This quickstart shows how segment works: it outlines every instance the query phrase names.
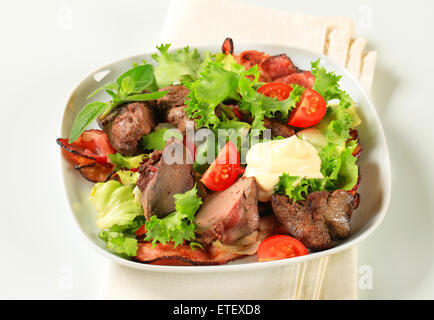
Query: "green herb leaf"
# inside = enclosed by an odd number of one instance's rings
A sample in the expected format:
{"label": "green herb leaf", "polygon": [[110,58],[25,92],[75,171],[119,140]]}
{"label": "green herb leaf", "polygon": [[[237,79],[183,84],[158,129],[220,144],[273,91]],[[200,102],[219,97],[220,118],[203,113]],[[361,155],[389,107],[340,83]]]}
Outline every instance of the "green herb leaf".
{"label": "green herb leaf", "polygon": [[105,110],[109,107],[109,103],[97,102],[93,102],[88,104],[81,110],[77,116],[73,125],[69,139],[69,144],[75,141],[92,121],[93,121]]}
{"label": "green herb leaf", "polygon": [[155,91],[158,89],[155,81],[154,74],[153,66],[149,64],[144,64],[135,66],[127,71],[117,78],[116,83],[118,86],[122,87],[124,82],[126,86],[129,81],[128,88],[129,90],[125,91],[127,95],[131,93],[140,93],[144,90]]}
{"label": "green herb leaf", "polygon": [[87,98],[88,99],[92,98],[94,96],[99,92],[103,90],[110,92],[113,92],[114,90],[118,90],[118,87],[116,83],[114,82],[110,82],[112,83],[108,83],[100,87],[91,93]]}
{"label": "green herb leaf", "polygon": [[113,102],[110,108],[110,111],[113,107],[126,103],[131,102],[142,101],[146,101],[155,100],[160,98],[164,96],[169,92],[167,91],[160,91],[158,92],[148,93],[131,95],[123,97],[118,97],[113,99]]}

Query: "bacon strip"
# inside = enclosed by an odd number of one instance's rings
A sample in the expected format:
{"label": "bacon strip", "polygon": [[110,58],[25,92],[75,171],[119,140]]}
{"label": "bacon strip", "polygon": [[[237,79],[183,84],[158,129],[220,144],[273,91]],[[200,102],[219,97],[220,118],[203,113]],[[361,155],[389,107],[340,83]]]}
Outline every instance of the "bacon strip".
{"label": "bacon strip", "polygon": [[288,84],[297,84],[302,86],[306,88],[312,88],[315,82],[315,78],[313,74],[309,71],[303,71],[303,72],[291,74],[276,79],[272,82],[276,82]]}
{"label": "bacon strip", "polygon": [[237,63],[243,65],[247,70],[253,67],[253,66],[261,64],[263,61],[269,57],[269,55],[255,50],[246,50],[248,51],[244,51],[239,55],[234,55],[234,57]]}
{"label": "bacon strip", "polygon": [[222,52],[226,54],[233,54],[235,59],[237,63],[243,65],[247,70],[258,64],[260,74],[259,81],[266,82],[279,82],[289,84],[298,84],[307,88],[312,88],[315,81],[313,74],[309,71],[303,71],[296,67],[290,58],[285,54],[270,56],[266,53],[254,50],[247,50],[242,52],[238,55],[234,54],[234,47],[233,40],[230,38],[226,38],[223,43],[222,48]]}
{"label": "bacon strip", "polygon": [[[353,190],[347,191],[354,197],[353,204],[354,210],[355,208],[356,210],[359,205],[360,201],[360,195],[357,191],[359,187],[361,180],[361,176],[360,167],[358,167],[358,177],[357,182],[353,188],[351,189]],[[351,128],[350,133],[351,138],[348,140],[353,140],[357,141],[357,145],[354,151],[353,152],[353,156],[357,158],[358,159],[363,151],[363,147],[361,146],[360,141],[358,136],[358,132],[356,129],[352,129]]]}
{"label": "bacon strip", "polygon": [[225,39],[222,46],[222,52],[227,55],[229,54],[233,54],[234,53],[234,49],[233,40],[229,37]]}
{"label": "bacon strip", "polygon": [[109,164],[102,164],[95,162],[90,164],[82,166],[74,166],[74,169],[78,171],[83,177],[89,181],[96,183],[99,182],[103,182],[107,181],[116,173],[113,169],[113,165]]}
{"label": "bacon strip", "polygon": [[270,82],[282,77],[290,75],[298,72],[298,68],[296,68],[290,58],[285,54],[278,55],[269,57],[260,63],[260,67],[261,77],[263,81]]}
{"label": "bacon strip", "polygon": [[[225,246],[221,246],[214,244],[203,250],[199,248],[192,250],[189,245],[180,245],[174,248],[172,243],[163,244],[159,243],[153,248],[151,242],[141,242],[139,246],[135,260],[145,263],[163,265],[217,265],[224,264],[237,259],[241,258],[246,255],[224,250]],[[273,215],[261,217],[259,227],[255,232],[257,235],[257,241],[249,245],[256,248],[247,255],[252,255],[256,253],[257,248],[262,241],[273,234],[276,227],[280,224]],[[244,243],[239,244],[244,246]]]}
{"label": "bacon strip", "polygon": [[[70,144],[68,139],[64,139],[60,138],[55,141],[60,145],[63,158],[73,165],[75,170],[76,170],[87,180],[95,183],[98,182],[104,182],[108,180],[113,173],[114,166],[110,163],[107,162],[108,160],[107,156],[102,153],[95,153],[98,151],[98,147],[95,142],[99,139],[107,137],[103,131],[91,129],[84,131],[80,137],[74,142]],[[109,153],[114,153],[115,151],[110,147]],[[94,150],[95,157],[91,151]]]}
{"label": "bacon strip", "polygon": [[139,247],[135,259],[140,262],[147,263],[156,263],[161,264],[165,263],[169,260],[171,264],[176,263],[176,265],[218,265],[226,263],[242,257],[242,255],[226,252],[216,247],[211,246],[205,250],[199,248],[193,249],[188,245],[180,245],[175,248],[173,247],[173,243],[169,243],[163,244],[158,242],[154,249],[149,241],[144,243],[139,243]]}

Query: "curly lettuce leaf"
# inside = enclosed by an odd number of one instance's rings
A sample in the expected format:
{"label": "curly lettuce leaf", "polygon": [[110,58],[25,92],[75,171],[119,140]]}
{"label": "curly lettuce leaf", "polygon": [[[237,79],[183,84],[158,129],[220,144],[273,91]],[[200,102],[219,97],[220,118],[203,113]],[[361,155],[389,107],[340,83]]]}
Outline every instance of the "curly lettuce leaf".
{"label": "curly lettuce leaf", "polygon": [[95,184],[91,192],[91,200],[97,212],[97,226],[101,229],[106,229],[116,225],[120,226],[129,224],[138,216],[143,215],[143,211],[141,205],[135,201],[132,187],[123,185],[119,182],[114,180]]}
{"label": "curly lettuce leaf", "polygon": [[158,241],[164,244],[169,241],[174,241],[174,248],[188,240],[195,239],[194,229],[195,231],[194,216],[202,203],[201,198],[197,196],[197,186],[183,194],[178,194],[174,195],[175,201],[175,211],[164,218],[160,219],[153,215],[150,220],[146,222],[145,227],[147,231],[145,238],[146,241],[152,241],[154,247]]}
{"label": "curly lettuce leaf", "polygon": [[291,176],[286,173],[284,173],[279,177],[279,181],[276,185],[274,191],[276,193],[282,194],[287,196],[294,201],[304,200],[308,193],[312,191],[317,191],[321,188],[320,184],[319,179],[308,179],[303,177],[295,176]]}
{"label": "curly lettuce leaf", "polygon": [[188,46],[183,49],[180,49],[172,53],[168,52],[170,44],[163,44],[156,47],[161,55],[155,54],[150,55],[159,64],[154,70],[156,81],[159,88],[171,85],[175,82],[192,81],[196,80],[198,78],[199,74],[203,67],[205,62],[209,61],[209,53],[205,53],[203,59],[197,49],[191,50]]}
{"label": "curly lettuce leaf", "polygon": [[195,120],[197,127],[207,127],[209,128],[218,125],[220,121],[214,111],[217,105],[224,101],[226,99],[237,89],[239,77],[236,73],[226,70],[223,64],[218,62],[209,62],[197,81],[186,84],[190,91],[188,97],[187,108],[185,109],[189,117]]}
{"label": "curly lettuce leaf", "polygon": [[253,129],[261,130],[265,129],[263,123],[264,117],[280,117],[286,119],[289,113],[296,105],[304,91],[303,87],[295,85],[288,99],[281,101],[271,97],[267,97],[257,92],[256,87],[258,84],[259,73],[257,65],[246,71],[244,67],[236,63],[232,55],[217,55],[216,60],[209,62],[197,81],[186,84],[190,91],[187,102],[187,106],[186,110],[189,117],[195,119],[197,128],[204,127],[213,128],[219,126],[220,120],[215,113],[215,108],[220,104],[226,100],[238,100],[240,109],[251,113],[254,119],[252,126]]}
{"label": "curly lettuce leaf", "polygon": [[343,76],[337,75],[333,72],[329,72],[323,67],[319,67],[320,59],[319,59],[311,63],[311,71],[315,78],[313,89],[322,95],[326,102],[336,99],[339,99],[339,104],[346,108],[352,105],[354,102],[350,96],[346,92],[340,88],[339,82],[342,77]]}

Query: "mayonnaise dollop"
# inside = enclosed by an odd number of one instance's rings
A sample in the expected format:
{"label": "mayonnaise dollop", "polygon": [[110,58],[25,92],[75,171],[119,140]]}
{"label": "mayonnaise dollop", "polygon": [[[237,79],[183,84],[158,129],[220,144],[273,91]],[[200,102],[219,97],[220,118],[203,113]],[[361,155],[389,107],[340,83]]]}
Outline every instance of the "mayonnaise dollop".
{"label": "mayonnaise dollop", "polygon": [[248,152],[246,156],[247,167],[244,175],[248,177],[255,177],[259,188],[259,201],[269,201],[273,192],[275,186],[278,182],[281,175],[285,172],[292,176],[297,176],[309,178],[324,178],[320,171],[321,165],[321,160],[315,147],[310,143],[300,139],[295,135],[289,138],[259,143],[255,144]]}

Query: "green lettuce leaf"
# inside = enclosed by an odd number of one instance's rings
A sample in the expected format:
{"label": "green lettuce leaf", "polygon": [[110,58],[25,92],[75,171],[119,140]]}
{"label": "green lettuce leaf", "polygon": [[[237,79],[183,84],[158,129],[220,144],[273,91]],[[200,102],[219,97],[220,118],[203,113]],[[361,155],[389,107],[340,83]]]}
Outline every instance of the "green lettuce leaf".
{"label": "green lettuce leaf", "polygon": [[291,176],[286,173],[284,173],[279,177],[279,181],[276,185],[274,191],[276,193],[282,194],[287,196],[294,201],[304,200],[308,193],[308,192],[317,191],[321,189],[321,184],[319,179],[309,179],[297,176]]}
{"label": "green lettuce leaf", "polygon": [[315,78],[313,89],[322,95],[326,102],[336,99],[339,99],[339,104],[346,108],[352,105],[354,102],[351,98],[345,91],[340,88],[339,82],[342,77],[343,76],[337,75],[333,72],[329,72],[323,67],[319,67],[320,59],[319,59],[311,63],[311,71]]}
{"label": "green lettuce leaf", "polygon": [[189,240],[195,239],[194,229],[195,231],[194,219],[194,215],[202,203],[201,198],[197,196],[197,186],[183,194],[178,194],[174,195],[175,203],[175,211],[164,218],[160,219],[153,215],[150,220],[146,222],[146,227],[147,232],[145,238],[146,241],[152,241],[154,247],[158,241],[164,244],[169,241],[173,241],[175,247]]}
{"label": "green lettuce leaf", "polygon": [[327,143],[319,152],[322,162],[321,171],[325,177],[322,183],[323,187],[327,190],[332,190],[341,189],[348,190],[352,189],[357,182],[358,176],[358,168],[356,164],[356,159],[352,154],[356,146],[356,142],[350,139],[350,129],[359,125],[361,121],[358,115],[352,99],[345,91],[340,88],[339,82],[341,78],[333,72],[329,72],[323,67],[319,67],[320,59],[312,63],[312,72],[315,77],[315,81],[313,89],[320,93],[328,103],[335,100],[339,100],[338,103],[328,105],[328,109],[325,117],[315,126],[325,135]]}
{"label": "green lettuce leaf", "polygon": [[135,172],[127,170],[118,170],[117,173],[122,184],[128,186],[135,186],[137,183],[138,178],[139,180],[140,174],[137,172]]}
{"label": "green lettuce leaf", "polygon": [[181,134],[175,130],[164,128],[166,127],[160,127],[153,132],[149,134],[142,137],[140,144],[141,147],[146,150],[163,150],[165,146],[167,141],[170,137],[174,137],[179,140],[182,141],[183,138]]}
{"label": "green lettuce leaf", "polygon": [[125,156],[118,152],[119,153],[113,154],[109,154],[108,156],[111,162],[115,166],[114,170],[118,170],[126,168],[129,169],[135,169],[139,167],[142,161],[143,161],[150,156],[147,154],[142,154],[135,156]]}
{"label": "green lettuce leaf", "polygon": [[220,104],[226,100],[237,100],[241,110],[248,111],[252,114],[254,120],[252,124],[252,128],[258,130],[264,130],[263,121],[264,117],[274,117],[278,116],[286,120],[289,113],[296,105],[304,91],[303,87],[295,85],[288,99],[281,101],[271,97],[267,97],[257,92],[257,88],[259,75],[258,67],[255,66],[246,71],[244,67],[236,63],[232,55],[217,55],[216,61],[210,61],[201,74],[198,80],[191,83],[185,83],[190,91],[187,102],[187,106],[186,110],[189,117],[195,120],[197,128],[203,127],[214,128],[219,125],[220,120],[215,113],[215,108]]}
{"label": "green lettuce leaf", "polygon": [[134,218],[129,224],[121,225],[114,225],[108,229],[108,231],[115,232],[119,232],[123,233],[127,235],[131,235],[134,234],[137,229],[143,225],[146,221],[145,217],[142,215]]}
{"label": "green lettuce leaf", "polygon": [[320,150],[319,155],[321,159],[321,172],[325,178],[323,184],[325,189],[330,191],[338,189],[351,190],[357,182],[358,176],[358,167],[356,163],[356,159],[352,154],[356,146],[356,142],[350,139],[350,128],[353,128],[361,122],[353,106],[347,108],[341,104],[330,106],[327,114],[316,127],[325,135],[327,144]]}
{"label": "green lettuce leaf", "polygon": [[197,81],[186,84],[190,91],[188,99],[186,111],[188,116],[196,121],[196,127],[208,127],[217,126],[220,121],[214,111],[217,105],[222,102],[235,91],[238,85],[238,75],[233,72],[225,70],[223,63],[214,62],[210,62],[205,68]]}
{"label": "green lettuce leaf", "polygon": [[197,79],[204,65],[209,58],[209,53],[205,53],[203,59],[197,49],[190,50],[189,46],[171,53],[167,52],[171,44],[162,45],[156,47],[161,55],[156,54],[150,55],[154,60],[158,62],[158,66],[155,68],[154,72],[157,84],[159,88],[168,86],[174,83],[174,82],[193,81]]}
{"label": "green lettuce leaf", "polygon": [[100,239],[106,242],[106,247],[111,250],[119,254],[125,254],[129,256],[136,256],[138,245],[137,239],[133,236],[126,236],[123,232],[105,231],[101,231],[98,235]]}
{"label": "green lettuce leaf", "polygon": [[341,165],[340,170],[338,176],[339,180],[340,188],[344,190],[351,190],[356,184],[358,180],[358,167],[356,164],[357,158],[352,155],[353,152],[357,145],[355,141],[350,141],[352,142],[348,143],[346,149],[342,152],[341,157]]}
{"label": "green lettuce leaf", "polygon": [[101,229],[106,229],[116,225],[120,226],[129,224],[138,216],[143,215],[143,211],[141,205],[135,201],[132,187],[122,185],[119,181],[111,180],[103,183],[96,183],[92,189],[91,194],[91,200],[97,212],[97,226]]}

